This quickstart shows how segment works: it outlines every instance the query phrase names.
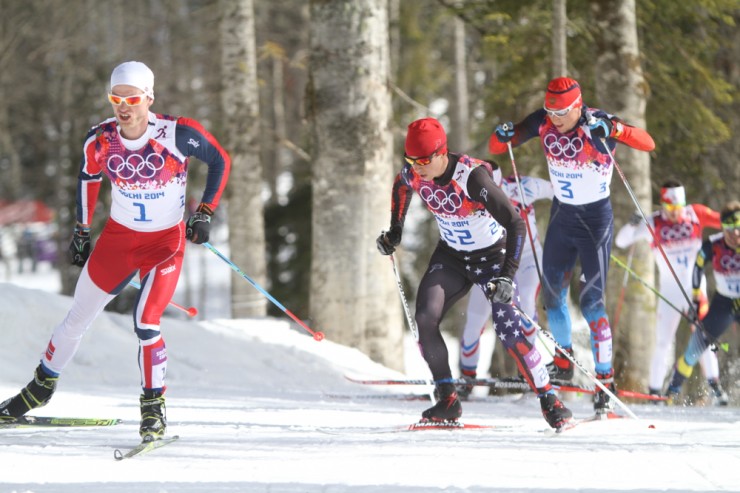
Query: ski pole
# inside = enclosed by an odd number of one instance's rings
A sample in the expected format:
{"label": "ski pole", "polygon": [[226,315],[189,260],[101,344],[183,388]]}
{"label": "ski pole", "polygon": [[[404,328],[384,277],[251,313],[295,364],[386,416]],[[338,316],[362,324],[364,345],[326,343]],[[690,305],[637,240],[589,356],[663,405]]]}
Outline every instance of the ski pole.
{"label": "ski pole", "polygon": [[310,328],[272,296],[245,273],[234,263],[208,242],[204,242],[203,245],[215,254],[226,263],[230,266],[232,270],[239,274],[244,278],[254,287],[270,300],[275,305],[310,334],[311,334],[316,341],[322,341],[325,337],[324,333],[320,331],[314,331]]}
{"label": "ski pole", "polygon": [[[391,253],[390,258],[398,289],[399,295],[401,299],[406,319],[409,327],[414,337],[423,359],[423,351],[421,347],[418,329],[411,315],[410,311],[397,267],[394,255]],[[429,393],[431,402],[435,404],[436,400],[433,391]]]}
{"label": "ski pole", "polygon": [[612,399],[631,417],[635,419],[638,419],[636,415],[610,390],[601,382],[567,351],[556,341],[553,335],[543,329],[535,322],[523,311],[515,305],[513,305],[514,307],[520,314],[524,318],[537,328],[538,334],[544,334],[561,352],[565,356],[592,381]]}
{"label": "ski pole", "polygon": [[[197,315],[199,311],[195,307],[191,307],[187,308],[183,306],[172,301],[169,301],[168,304],[186,313],[188,316],[193,317]],[[131,279],[128,284],[137,289],[141,289],[141,285]]]}
{"label": "ski pole", "polygon": [[[535,247],[534,240],[529,222],[527,210],[527,206],[522,186],[516,166],[511,143],[510,140],[507,145],[511,163],[517,185],[519,190],[520,198],[520,202],[522,210],[522,214],[526,227],[531,247],[540,284],[542,284],[542,275]],[[509,130],[508,122],[503,125],[504,130]]]}
{"label": "ski pole", "polygon": [[624,301],[626,290],[629,278],[629,269],[632,263],[635,247],[634,242],[630,247],[628,254],[627,263],[625,273],[623,279],[621,288],[620,293],[615,311],[613,323],[611,325],[616,331],[620,317],[622,308]]}
{"label": "ski pole", "polygon": [[[682,310],[681,310],[673,304],[655,288],[651,286],[628,266],[617,257],[611,254],[611,258],[616,264],[624,269],[638,281],[662,300],[669,306],[679,313],[680,315],[692,325],[696,323],[696,320],[690,317]],[[729,343],[722,343],[716,340],[716,338],[711,338],[711,342],[718,346],[725,352],[729,352]]]}
{"label": "ski pole", "polygon": [[418,345],[419,343],[419,334],[415,323],[411,315],[410,311],[402,284],[400,276],[398,272],[395,259],[392,253],[390,257],[399,293],[408,325]]}
{"label": "ski pole", "polygon": [[681,310],[673,304],[655,288],[642,278],[620,259],[613,254],[609,255],[617,265],[625,270],[625,274],[631,275],[645,287],[665,302],[669,306],[679,313],[689,322],[693,324],[694,320],[688,316],[685,312]]}
{"label": "ski pole", "polygon": [[[658,236],[654,229],[650,224],[645,213],[639,203],[626,177],[618,164],[605,140],[601,139],[603,146],[611,160],[631,198],[647,227],[655,244],[666,263],[673,278],[676,282],[680,291],[687,303],[689,312],[694,318],[693,323],[704,335],[711,343],[721,346],[718,340],[706,330],[699,316],[697,309],[695,309],[691,299],[679,279],[659,240]],[[592,114],[589,119],[589,125],[594,121]]]}
{"label": "ski pole", "polygon": [[[697,326],[706,334],[707,333],[700,321],[691,299],[686,292],[664,250],[654,229],[650,224],[645,213],[640,204],[630,184],[614,156],[605,139],[601,138],[601,142],[619,175],[629,195],[640,214],[656,246],[660,252],[689,307],[690,313],[695,316]],[[593,115],[589,115],[588,123],[591,125],[596,121]]]}

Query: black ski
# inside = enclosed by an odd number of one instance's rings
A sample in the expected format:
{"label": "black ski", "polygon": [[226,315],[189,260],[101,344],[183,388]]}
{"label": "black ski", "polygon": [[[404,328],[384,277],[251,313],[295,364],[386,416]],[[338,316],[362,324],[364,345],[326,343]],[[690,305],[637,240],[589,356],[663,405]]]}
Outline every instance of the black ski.
{"label": "black ski", "polygon": [[387,400],[426,401],[431,400],[431,396],[428,394],[395,393],[361,394],[349,394],[327,393],[323,396],[328,399],[347,400]]}
{"label": "black ski", "polygon": [[[525,391],[532,391],[527,383],[520,378],[515,377],[493,378],[478,378],[470,380],[466,380],[461,378],[453,379],[449,382],[458,385],[486,386],[499,389],[519,389]],[[434,381],[430,379],[359,379],[345,375],[345,378],[352,382],[367,385],[435,385]],[[563,382],[556,380],[551,380],[552,389],[564,392],[568,392],[593,394],[598,390],[594,387],[583,387],[571,385],[569,382]],[[657,401],[665,401],[667,397],[652,395],[634,391],[617,389],[617,396],[637,399]]]}
{"label": "black ski", "polygon": [[[515,389],[530,390],[529,386],[524,380],[517,378],[479,378],[471,380],[460,379],[452,379],[451,383],[458,385],[463,385],[486,386],[497,388]],[[430,379],[359,379],[345,375],[346,379],[355,383],[367,385],[435,385],[434,381]]]}
{"label": "black ski", "polygon": [[336,435],[355,434],[378,434],[427,431],[432,430],[466,430],[493,431],[510,430],[511,426],[486,425],[478,424],[464,423],[457,421],[445,421],[441,422],[425,421],[423,420],[416,423],[390,426],[375,426],[371,427],[361,426],[352,426],[340,428],[317,428],[317,431],[328,434]]}
{"label": "black ski", "polygon": [[0,429],[9,428],[42,427],[99,427],[112,426],[120,423],[122,420],[115,418],[86,418],[64,417],[34,416],[23,416],[12,421],[0,420]]}

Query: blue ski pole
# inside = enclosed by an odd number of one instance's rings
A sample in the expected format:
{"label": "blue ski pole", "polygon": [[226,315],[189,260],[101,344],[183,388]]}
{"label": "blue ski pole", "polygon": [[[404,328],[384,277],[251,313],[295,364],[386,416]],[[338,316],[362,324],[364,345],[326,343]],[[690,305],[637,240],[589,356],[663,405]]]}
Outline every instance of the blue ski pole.
{"label": "blue ski pole", "polygon": [[316,341],[321,341],[326,337],[322,331],[314,331],[311,329],[277,300],[253,280],[228,258],[208,242],[204,242],[203,245],[215,254],[226,263],[237,273],[243,277],[274,304],[309,333],[311,334]]}

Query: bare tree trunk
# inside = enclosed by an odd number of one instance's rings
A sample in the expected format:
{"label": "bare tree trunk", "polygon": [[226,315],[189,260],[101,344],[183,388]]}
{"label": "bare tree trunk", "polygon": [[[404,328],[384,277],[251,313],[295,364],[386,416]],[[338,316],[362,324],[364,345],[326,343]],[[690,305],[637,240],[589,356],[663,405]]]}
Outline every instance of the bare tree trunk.
{"label": "bare tree trunk", "polygon": [[390,131],[391,101],[387,83],[390,68],[387,0],[313,0],[311,4],[309,116],[313,129],[313,219],[310,303],[312,317],[331,340],[361,349],[372,358],[396,369],[403,366],[402,346],[403,320],[388,261],[376,251],[374,239],[389,222],[390,192],[393,176],[392,161],[392,136]]}
{"label": "bare tree trunk", "polygon": [[[11,122],[8,106],[4,104],[0,110],[0,154],[7,163],[3,167],[3,179],[0,185],[0,196],[7,200],[13,200],[19,198],[19,192],[23,189],[21,160],[17,149],[13,142],[10,126]],[[12,29],[13,19],[7,17],[0,21],[0,47],[4,47],[0,52],[0,100],[7,101],[11,86],[9,82],[11,70],[11,55],[17,48],[19,35]]]}
{"label": "bare tree trunk", "polygon": [[454,25],[454,32],[455,96],[454,106],[451,113],[452,121],[452,127],[450,133],[450,140],[453,148],[465,152],[470,152],[470,141],[469,137],[470,131],[468,81],[467,74],[466,45],[465,24],[459,17],[455,17],[453,21]]}
{"label": "bare tree trunk", "polygon": [[552,77],[558,77],[567,76],[567,19],[566,0],[553,0],[553,17],[552,40],[553,44],[552,69]]}
{"label": "bare tree trunk", "polygon": [[[0,195],[6,200],[11,200],[18,199],[24,189],[22,178],[22,164],[18,151],[13,143],[12,136],[9,127],[11,120],[8,114],[7,106],[3,105],[0,109],[0,156],[2,156],[7,160],[6,169],[3,173],[2,185],[0,185]],[[5,83],[0,79],[0,100],[6,100],[6,96]]]}
{"label": "bare tree trunk", "polygon": [[274,124],[274,146],[273,162],[266,167],[270,172],[271,177],[270,182],[272,194],[272,200],[277,202],[277,180],[281,172],[283,171],[289,160],[288,151],[284,144],[287,138],[287,131],[285,111],[284,82],[284,71],[285,57],[273,57],[271,61],[272,69],[272,100]]}
{"label": "bare tree trunk", "polygon": [[[256,49],[253,0],[223,0],[220,5],[223,15],[221,27],[223,48],[222,57],[222,72],[223,86],[222,101],[226,121],[224,127],[228,131],[224,146],[231,156],[232,165],[229,183],[228,219],[232,260],[258,283],[264,285],[266,273],[264,219],[261,196],[262,190],[262,176],[260,160],[258,91],[256,64]],[[266,299],[247,282],[234,276],[232,280],[232,317],[250,317],[266,315]]]}
{"label": "bare tree trunk", "polygon": [[390,77],[393,82],[397,81],[400,60],[401,46],[401,39],[400,26],[401,22],[400,17],[400,0],[388,0],[389,31],[390,49]]}
{"label": "bare tree trunk", "polygon": [[[598,48],[595,71],[597,75],[597,100],[610,112],[620,116],[630,124],[644,128],[647,90],[640,63],[634,0],[599,0],[591,4],[596,27],[596,44]],[[615,335],[615,368],[621,384],[628,388],[646,388],[650,360],[654,345],[655,295],[641,285],[633,282],[627,289],[619,327]],[[643,210],[647,213],[652,210],[649,154],[620,145],[615,157]],[[634,211],[636,206],[615,170],[611,194],[615,218],[615,230],[622,226]],[[642,242],[635,248],[632,268],[649,284],[654,285],[654,268],[653,257],[646,242]],[[624,273],[613,264],[609,277],[608,302],[611,314],[617,300]]]}

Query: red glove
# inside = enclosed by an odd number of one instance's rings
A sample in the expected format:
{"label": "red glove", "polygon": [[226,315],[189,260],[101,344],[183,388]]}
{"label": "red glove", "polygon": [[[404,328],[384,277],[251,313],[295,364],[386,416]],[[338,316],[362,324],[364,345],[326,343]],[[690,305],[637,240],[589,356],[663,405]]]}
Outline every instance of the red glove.
{"label": "red glove", "polygon": [[693,292],[693,303],[695,312],[698,317],[699,321],[703,320],[706,316],[709,308],[708,300],[705,293],[699,289],[695,289]]}

